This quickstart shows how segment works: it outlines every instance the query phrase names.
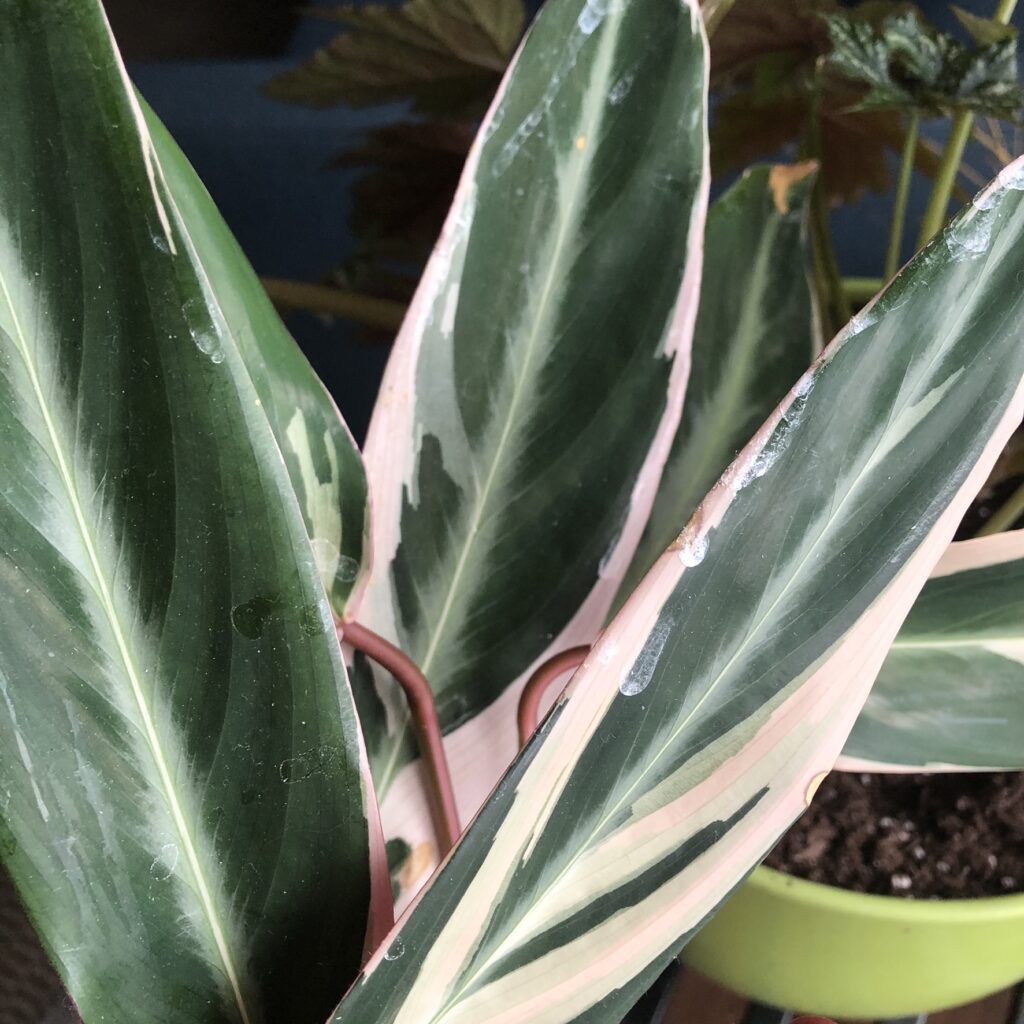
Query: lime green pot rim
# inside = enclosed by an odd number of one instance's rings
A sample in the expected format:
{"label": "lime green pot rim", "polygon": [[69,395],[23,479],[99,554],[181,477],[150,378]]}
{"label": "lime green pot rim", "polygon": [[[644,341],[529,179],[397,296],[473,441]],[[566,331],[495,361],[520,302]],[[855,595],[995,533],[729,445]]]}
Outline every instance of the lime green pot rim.
{"label": "lime green pot rim", "polygon": [[932,1012],[980,999],[1024,978],[1024,894],[962,899],[916,899],[859,893],[802,879],[759,866],[683,950],[682,960],[728,987],[759,1002],[839,1019],[885,1020]]}
{"label": "lime green pot rim", "polygon": [[986,921],[1024,918],[1024,893],[960,899],[912,899],[901,897],[861,893],[799,878],[762,865],[755,869],[744,884],[764,892],[779,895],[791,902],[810,907],[827,908],[851,915],[910,923],[931,924]]}

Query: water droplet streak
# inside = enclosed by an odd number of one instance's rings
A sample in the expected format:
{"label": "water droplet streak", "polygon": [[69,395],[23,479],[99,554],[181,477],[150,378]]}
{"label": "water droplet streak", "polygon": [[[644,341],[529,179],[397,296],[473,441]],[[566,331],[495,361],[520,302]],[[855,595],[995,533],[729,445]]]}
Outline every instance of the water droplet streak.
{"label": "water droplet streak", "polygon": [[947,250],[953,259],[974,258],[981,256],[988,250],[996,215],[994,200],[981,205],[977,205],[951,226],[945,237]]}
{"label": "water droplet streak", "polygon": [[610,6],[610,0],[588,0],[578,18],[577,23],[580,31],[585,35],[590,35],[596,30],[607,14]]}
{"label": "water droplet streak", "polygon": [[671,619],[661,619],[655,624],[640,653],[626,677],[620,682],[619,691],[623,696],[634,696],[644,691],[651,682],[666,643],[675,624]]}
{"label": "water droplet streak", "polygon": [[197,348],[209,358],[213,363],[218,364],[224,360],[224,353],[206,302],[200,298],[192,298],[185,303],[182,310],[185,317],[193,340]]}
{"label": "water droplet streak", "polygon": [[707,534],[699,534],[686,539],[678,549],[678,556],[683,565],[691,568],[700,565],[707,553],[709,545]]}
{"label": "water droplet streak", "polygon": [[802,420],[809,397],[813,389],[813,375],[808,374],[799,381],[794,391],[793,399],[783,412],[773,432],[759,451],[751,458],[736,468],[730,484],[735,495],[771,470],[788,449],[792,441],[796,429]]}
{"label": "water droplet streak", "polygon": [[175,843],[171,842],[161,846],[158,856],[154,858],[150,866],[150,872],[153,878],[159,881],[166,881],[173,875],[177,864],[179,853],[178,847]]}
{"label": "water droplet streak", "polygon": [[336,757],[335,748],[330,744],[324,744],[316,748],[299,753],[294,757],[283,760],[279,766],[279,776],[282,782],[288,785],[293,785],[308,779],[314,775],[328,771]]}
{"label": "water droplet streak", "polygon": [[628,72],[619,78],[613,85],[609,92],[608,99],[611,105],[616,106],[620,104],[625,98],[632,86],[635,78],[635,72]]}
{"label": "water droplet streak", "polygon": [[193,338],[196,345],[199,350],[209,357],[210,361],[215,364],[220,364],[224,358],[224,353],[219,340],[212,332],[193,331]]}
{"label": "water droplet streak", "polygon": [[257,596],[246,602],[238,604],[232,609],[231,616],[232,625],[239,634],[248,639],[255,640],[261,638],[266,624],[277,608],[280,603],[277,599],[265,596]]}

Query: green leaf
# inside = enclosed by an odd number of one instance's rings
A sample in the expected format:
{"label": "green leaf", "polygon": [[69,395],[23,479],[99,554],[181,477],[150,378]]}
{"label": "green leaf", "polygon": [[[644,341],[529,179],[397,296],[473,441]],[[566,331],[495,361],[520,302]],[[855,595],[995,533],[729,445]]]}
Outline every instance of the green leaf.
{"label": "green leaf", "polygon": [[[833,48],[828,58],[829,64],[852,80],[870,86],[870,93],[860,104],[860,108],[874,108],[914,106],[913,94],[895,82],[889,67],[893,54],[889,35],[867,23],[838,15],[825,17]],[[934,61],[934,49],[926,49],[925,53]],[[918,60],[918,73],[923,74],[926,70]],[[916,28],[917,23],[911,14],[909,24]],[[937,72],[937,66],[930,69],[932,79]],[[926,44],[927,38],[921,32],[920,39]]]}
{"label": "green leaf", "polygon": [[[838,6],[830,0],[775,0],[769,5],[756,0],[738,0],[716,34],[712,51],[712,84],[717,96],[711,139],[712,175],[716,178],[764,159],[774,159],[783,146],[804,147],[813,109],[821,116],[821,183],[827,195],[845,202],[855,200],[867,189],[882,193],[892,186],[891,154],[900,155],[907,131],[899,111],[853,111],[864,90],[837,75],[817,76],[818,59],[831,48],[823,13],[835,12]],[[933,178],[941,158],[928,140],[919,140],[915,157],[916,169]],[[881,21],[880,12],[889,13],[906,5],[887,3],[857,5],[857,18],[870,25]]]}
{"label": "green leaf", "polygon": [[148,105],[143,104],[147,125],[166,184],[190,236],[197,271],[217,286],[217,299],[276,438],[302,512],[320,574],[336,615],[342,616],[347,601],[365,569],[368,557],[367,535],[369,527],[367,484],[358,450],[333,401],[284,327],[251,267],[194,170]]}
{"label": "green leaf", "polygon": [[[514,682],[571,635],[590,641],[602,623],[641,532],[679,415],[693,321],[706,190],[704,38],[696,6],[675,0],[645,0],[607,5],[578,0],[554,0],[535,23],[474,145],[453,208],[391,357],[364,452],[374,501],[374,572],[358,620],[393,640],[418,663],[435,690],[442,727],[449,731],[491,706],[493,714],[477,731],[479,756],[460,794],[464,814],[471,814],[516,752]],[[356,683],[378,789],[386,794],[409,755],[408,712],[382,679],[384,698],[394,703],[387,727],[367,683]],[[401,825],[385,804],[385,826],[415,845],[430,834],[393,831]],[[405,779],[417,803],[419,778],[411,765]]]}
{"label": "green leaf", "polygon": [[925,587],[892,646],[870,696],[845,748],[840,767],[863,771],[916,771],[969,769],[1024,769],[1024,747],[1020,741],[1024,725],[1024,530],[953,544]]}
{"label": "green leaf", "polygon": [[300,67],[277,76],[267,85],[268,94],[282,99],[325,106],[343,103],[360,107],[413,97],[417,110],[462,114],[489,100],[520,36],[526,16],[522,0],[407,0],[398,7],[380,3],[347,4],[314,12],[346,23],[352,30],[339,36]]}
{"label": "green leaf", "polygon": [[898,275],[876,302],[848,326],[800,380],[703,502],[682,537],[664,554],[604,633],[560,700],[439,871],[339,1006],[334,1024],[562,1024],[619,1020],[692,934],[775,843],[835,761],[902,621],[1024,411],[1024,355],[1019,332],[1024,292],[1014,284],[1024,269],[1024,165],[1021,159]]}
{"label": "green leaf", "polygon": [[369,896],[367,805],[356,722],[327,601],[301,514],[261,394],[273,377],[307,412],[308,382],[271,314],[245,304],[248,271],[206,215],[208,202],[166,138],[152,142],[98,4],[25,0],[0,17],[0,72],[5,82],[0,159],[0,787],[0,856],[85,1022],[172,1021],[190,1024],[321,1020],[359,964]]}
{"label": "green leaf", "polygon": [[950,5],[951,9],[958,20],[975,41],[981,44],[989,44],[1010,39],[1015,39],[1018,31],[1011,25],[1005,24],[997,20],[980,17],[956,5]]}
{"label": "green leaf", "polygon": [[623,600],[689,520],[703,496],[820,349],[811,298],[806,215],[815,164],[753,168],[711,206],[705,231],[703,276],[687,392],[680,423],[644,534],[620,593]]}
{"label": "green leaf", "polygon": [[830,65],[850,79],[870,87],[858,107],[864,110],[902,109],[919,111],[927,116],[937,116],[956,110],[969,110],[995,117],[1014,117],[1024,103],[1024,92],[1017,80],[1016,41],[1012,37],[972,48],[920,21],[912,11],[888,16],[879,27],[843,15],[824,15],[834,49],[829,56]]}

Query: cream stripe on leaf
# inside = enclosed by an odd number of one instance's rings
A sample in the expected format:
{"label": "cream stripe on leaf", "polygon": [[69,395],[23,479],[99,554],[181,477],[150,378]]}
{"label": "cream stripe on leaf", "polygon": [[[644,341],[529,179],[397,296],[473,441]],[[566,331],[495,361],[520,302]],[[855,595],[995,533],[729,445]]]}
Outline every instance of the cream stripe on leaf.
{"label": "cream stripe on leaf", "polygon": [[1024,531],[953,544],[943,563],[956,569],[949,572],[940,564],[940,573],[929,580],[899,633],[844,750],[840,767],[871,771],[926,771],[931,770],[1024,769]]}
{"label": "cream stripe on leaf", "polygon": [[[365,450],[374,505],[374,571],[357,618],[394,640],[418,662],[436,691],[442,727],[449,732],[508,695],[532,664],[565,645],[594,638],[641,533],[681,409],[700,267],[699,250],[706,198],[705,45],[696,5],[686,0],[552,0],[537,19],[499,91],[469,159],[453,208],[391,357]],[[401,772],[416,785],[407,715],[387,679],[376,680],[388,712],[365,677],[356,685],[378,787],[385,795]],[[505,710],[489,721],[471,775],[486,793],[516,751],[514,715]],[[386,825],[414,843],[423,837],[402,833],[401,811],[384,802]],[[463,813],[472,814],[479,798],[462,794]]]}
{"label": "cream stripe on leaf", "polygon": [[745,448],[603,633],[569,690],[511,768],[458,846],[335,1012],[332,1024],[594,1024],[619,1020],[701,923],[770,849],[838,756],[897,632],[1024,410],[1023,292],[1014,284],[1024,269],[1024,165],[1014,164],[898,276],[881,297],[830,345]]}
{"label": "cream stripe on leaf", "polygon": [[[358,967],[369,898],[367,799],[356,721],[325,593],[299,503],[261,394],[277,380],[326,432],[328,401],[318,410],[291,343],[267,308],[248,304],[251,272],[226,238],[195,178],[167,137],[151,138],[97,2],[61,4],[32,0],[7,7],[0,21],[0,72],[6,84],[0,114],[0,694],[0,858],[86,1024],[151,1021],[209,1024],[322,1021]],[[360,482],[352,479],[353,501],[363,506]]]}

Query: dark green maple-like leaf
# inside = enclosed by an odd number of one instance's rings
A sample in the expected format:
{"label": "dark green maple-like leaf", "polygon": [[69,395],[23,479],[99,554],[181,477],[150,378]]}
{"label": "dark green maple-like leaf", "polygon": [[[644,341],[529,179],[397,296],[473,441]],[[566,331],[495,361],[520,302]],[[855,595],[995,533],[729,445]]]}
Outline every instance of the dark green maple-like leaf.
{"label": "dark green maple-like leaf", "polygon": [[[815,108],[820,118],[821,184],[830,197],[849,202],[868,189],[881,193],[891,186],[891,154],[900,152],[906,135],[899,109],[863,110],[859,105],[866,87],[861,79],[852,81],[835,69],[825,74],[818,74],[819,61],[832,49],[827,16],[850,17],[868,33],[877,33],[888,17],[910,15],[913,9],[909,4],[865,0],[846,16],[835,0],[736,0],[716,32],[712,46],[711,81],[719,96],[711,129],[712,170],[716,176],[748,166],[757,160],[774,159],[788,145],[793,156],[806,138]],[[920,173],[934,177],[940,158],[925,138],[917,144],[915,167]]]}
{"label": "dark green maple-like leaf", "polygon": [[862,110],[909,109],[931,116],[940,116],[955,110],[966,109],[991,116],[1007,118],[1015,116],[1024,102],[1024,93],[1017,81],[1016,39],[1006,38],[982,45],[968,45],[922,22],[910,11],[889,16],[878,26],[842,15],[824,15],[833,49],[828,59],[830,66],[855,82],[866,84],[869,90],[857,106]]}

